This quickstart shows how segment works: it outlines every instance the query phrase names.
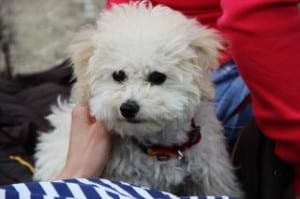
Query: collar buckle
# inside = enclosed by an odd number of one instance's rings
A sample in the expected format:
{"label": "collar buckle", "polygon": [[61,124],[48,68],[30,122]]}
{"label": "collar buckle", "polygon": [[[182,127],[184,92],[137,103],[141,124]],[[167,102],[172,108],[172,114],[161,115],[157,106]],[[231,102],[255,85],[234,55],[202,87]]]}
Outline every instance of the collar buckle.
{"label": "collar buckle", "polygon": [[177,153],[177,158],[178,160],[182,160],[184,157],[184,155],[182,151],[180,150],[178,150]]}

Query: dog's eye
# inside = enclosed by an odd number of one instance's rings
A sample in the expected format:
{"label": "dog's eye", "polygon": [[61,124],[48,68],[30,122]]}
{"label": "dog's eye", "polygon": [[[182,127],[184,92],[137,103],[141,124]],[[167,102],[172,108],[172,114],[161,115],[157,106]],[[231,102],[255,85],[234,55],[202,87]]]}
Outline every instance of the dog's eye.
{"label": "dog's eye", "polygon": [[162,73],[155,71],[151,73],[150,73],[148,77],[148,82],[149,82],[153,85],[159,85],[163,84],[166,79],[166,75]]}
{"label": "dog's eye", "polygon": [[118,71],[117,72],[115,71],[112,75],[113,79],[117,82],[121,83],[124,82],[127,77],[125,72],[122,70]]}

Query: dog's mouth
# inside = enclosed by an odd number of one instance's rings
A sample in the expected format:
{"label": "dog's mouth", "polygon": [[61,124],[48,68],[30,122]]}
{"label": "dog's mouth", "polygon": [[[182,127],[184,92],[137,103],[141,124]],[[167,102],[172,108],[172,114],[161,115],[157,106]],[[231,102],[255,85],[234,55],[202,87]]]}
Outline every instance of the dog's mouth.
{"label": "dog's mouth", "polygon": [[135,124],[143,122],[142,120],[136,119],[127,119],[125,120],[129,123]]}
{"label": "dog's mouth", "polygon": [[117,119],[121,122],[125,122],[133,124],[137,124],[145,122],[145,120],[138,119],[134,118],[119,118],[121,119]]}

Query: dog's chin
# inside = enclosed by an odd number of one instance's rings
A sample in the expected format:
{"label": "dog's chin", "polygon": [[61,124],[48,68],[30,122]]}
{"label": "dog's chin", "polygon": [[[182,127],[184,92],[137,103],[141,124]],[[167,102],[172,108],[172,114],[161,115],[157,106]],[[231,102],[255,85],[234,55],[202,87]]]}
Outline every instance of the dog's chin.
{"label": "dog's chin", "polygon": [[137,119],[139,118],[133,119],[129,119],[121,118],[123,119],[118,119],[114,124],[113,128],[116,133],[120,133],[124,135],[137,136],[137,135],[142,136],[151,134],[162,130],[163,125],[162,124],[155,121],[142,119]]}

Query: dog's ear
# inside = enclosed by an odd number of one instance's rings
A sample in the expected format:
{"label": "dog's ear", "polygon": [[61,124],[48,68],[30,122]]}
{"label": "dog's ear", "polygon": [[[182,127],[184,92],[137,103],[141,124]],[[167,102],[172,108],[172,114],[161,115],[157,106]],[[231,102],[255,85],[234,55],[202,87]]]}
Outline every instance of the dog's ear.
{"label": "dog's ear", "polygon": [[69,45],[68,51],[70,55],[73,66],[75,76],[77,79],[76,83],[73,88],[73,94],[76,101],[77,102],[87,102],[89,99],[90,93],[88,83],[87,71],[88,63],[90,58],[93,54],[95,48],[93,40],[95,32],[95,28],[92,26],[87,26],[82,29],[79,33],[77,33],[72,41],[70,47]]}
{"label": "dog's ear", "polygon": [[202,100],[211,101],[214,97],[214,89],[210,77],[209,73],[214,69],[216,69],[219,65],[219,58],[220,51],[224,49],[222,43],[222,39],[219,34],[215,30],[211,29],[202,26],[198,28],[197,33],[194,39],[191,44],[191,47],[196,51],[196,56],[192,62],[199,67],[200,67],[203,74],[201,78],[198,76],[194,78],[198,86],[202,93]]}
{"label": "dog's ear", "polygon": [[223,41],[221,37],[217,32],[216,30],[211,29],[204,27],[206,26],[202,26],[198,28],[196,35],[191,44],[192,48],[194,48],[195,52],[196,52],[197,56],[196,60],[194,60],[198,66],[202,67],[206,70],[210,70],[215,69],[219,66],[220,51],[224,49],[223,45]]}

